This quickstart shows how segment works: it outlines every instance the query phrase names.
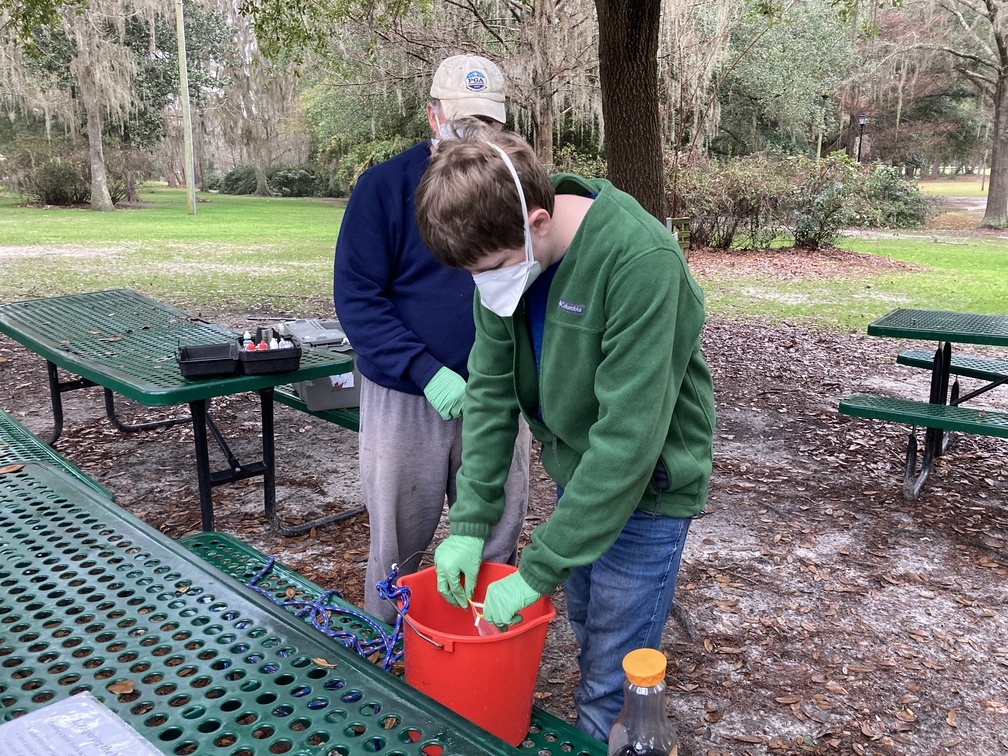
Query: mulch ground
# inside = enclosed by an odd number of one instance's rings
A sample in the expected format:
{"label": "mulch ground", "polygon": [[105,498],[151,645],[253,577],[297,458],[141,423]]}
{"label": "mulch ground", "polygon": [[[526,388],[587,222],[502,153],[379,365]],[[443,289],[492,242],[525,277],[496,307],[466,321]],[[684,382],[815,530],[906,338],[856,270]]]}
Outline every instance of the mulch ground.
{"label": "mulch ground", "polygon": [[[959,435],[934,470],[921,499],[910,503],[900,496],[907,428],[837,415],[837,402],[849,393],[872,392],[915,398],[926,396],[927,374],[895,364],[895,354],[912,344],[777,324],[710,319],[703,334],[704,353],[714,375],[718,413],[714,472],[708,506],[691,528],[680,576],[676,611],[666,627],[664,648],[670,660],[668,710],[680,730],[682,754],[991,754],[1008,752],[1008,462],[1004,440]],[[56,448],[113,492],[119,504],[173,538],[199,531],[190,431],[184,426],[123,436],[105,422],[99,391],[66,395],[68,426]],[[355,602],[361,602],[369,533],[364,516],[290,540],[271,534],[263,522],[260,484],[253,480],[215,490],[217,526]],[[278,495],[284,517],[294,521],[359,504],[355,434],[282,407],[277,410]],[[690,264],[699,271],[758,268],[776,275],[807,278],[845,276],[898,263],[836,250],[809,253],[772,251],[722,254],[694,251]],[[0,338],[0,405],[41,435],[50,424],[42,362],[8,340]],[[551,625],[535,695],[539,707],[569,718],[577,676],[575,644],[563,615],[563,591],[556,592],[558,617]],[[215,418],[239,454],[255,455],[259,415],[253,398],[241,395],[214,404]],[[556,493],[535,458],[527,532],[549,516]],[[246,326],[246,313],[215,317],[220,324]],[[146,420],[158,414],[128,405],[126,411]]]}

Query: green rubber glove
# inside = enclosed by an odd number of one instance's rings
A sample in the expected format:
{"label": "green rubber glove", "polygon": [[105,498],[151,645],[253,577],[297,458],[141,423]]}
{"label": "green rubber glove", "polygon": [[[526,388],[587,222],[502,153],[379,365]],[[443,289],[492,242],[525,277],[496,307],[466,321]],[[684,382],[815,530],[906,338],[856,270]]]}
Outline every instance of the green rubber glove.
{"label": "green rubber glove", "polygon": [[489,585],[484,601],[483,616],[488,622],[499,626],[515,624],[521,620],[518,612],[538,600],[543,595],[531,588],[519,573],[515,572]]}
{"label": "green rubber glove", "polygon": [[[438,590],[447,602],[461,608],[466,608],[473,594],[481,562],[484,540],[477,537],[460,535],[449,535],[435,550],[434,558]],[[464,587],[459,579],[464,578]]]}
{"label": "green rubber glove", "polygon": [[423,389],[426,398],[445,421],[461,417],[463,408],[466,382],[462,377],[446,366],[442,366]]}

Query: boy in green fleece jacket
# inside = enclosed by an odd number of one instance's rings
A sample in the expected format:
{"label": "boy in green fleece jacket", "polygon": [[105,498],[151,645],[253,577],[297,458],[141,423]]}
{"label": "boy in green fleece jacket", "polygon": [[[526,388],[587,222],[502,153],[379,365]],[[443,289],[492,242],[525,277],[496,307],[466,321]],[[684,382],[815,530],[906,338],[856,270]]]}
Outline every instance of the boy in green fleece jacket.
{"label": "boy in green fleece jacket", "polygon": [[488,586],[483,613],[494,624],[516,623],[519,611],[564,583],[568,615],[579,646],[580,682],[574,696],[579,728],[604,742],[623,699],[622,657],[636,647],[660,648],[661,632],[670,611],[682,549],[691,518],[704,508],[711,469],[715,414],[711,375],[701,356],[699,338],[704,319],[703,296],[672,236],[631,197],[605,181],[560,174],[551,179],[523,139],[507,133],[477,136],[445,144],[432,161],[417,192],[417,217],[423,239],[439,262],[472,272],[479,295],[474,304],[477,339],[470,355],[463,427],[463,459],[457,478],[458,499],[449,512],[451,534],[434,553],[439,589],[447,601],[465,607],[475,585],[483,543],[504,510],[503,490],[520,412],[543,447],[542,464],[559,488],[556,508],[548,521],[535,528],[522,554],[518,572]]}

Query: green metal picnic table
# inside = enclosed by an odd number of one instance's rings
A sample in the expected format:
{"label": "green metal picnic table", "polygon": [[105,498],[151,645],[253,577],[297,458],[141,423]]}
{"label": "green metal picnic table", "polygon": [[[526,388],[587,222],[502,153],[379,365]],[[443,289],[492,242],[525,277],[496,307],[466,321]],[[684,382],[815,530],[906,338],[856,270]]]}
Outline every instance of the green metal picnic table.
{"label": "green metal picnic table", "polygon": [[[365,640],[371,640],[375,633],[373,628],[382,627],[388,632],[392,630],[390,626],[369,615],[367,624],[356,621],[356,616],[365,614],[337,594],[324,589],[293,570],[277,562],[273,562],[272,567],[257,584],[258,588],[275,597],[279,605],[290,604],[291,595],[302,601],[318,601],[324,594],[326,605],[349,610],[341,619],[340,626],[353,628],[355,635]],[[178,544],[245,586],[260,573],[269,561],[269,557],[229,534],[204,532],[179,538]],[[592,738],[565,721],[533,705],[529,732],[518,748],[523,751],[529,750],[537,756],[605,756],[606,745]],[[312,616],[296,606],[286,606],[284,610],[311,626]]]}
{"label": "green metal picnic table", "polygon": [[[937,341],[937,346],[930,364],[931,374],[929,398],[926,403],[884,397],[854,396],[841,402],[841,411],[858,416],[905,422],[926,427],[923,456],[917,472],[917,440],[912,430],[908,442],[904,480],[904,497],[915,500],[927,480],[934,458],[942,455],[946,448],[950,431],[978,433],[1008,438],[1008,419],[1001,413],[963,407],[965,403],[1008,383],[1008,372],[1003,361],[971,357],[953,357],[953,344],[966,344],[1008,347],[1008,316],[936,310],[899,308],[893,310],[869,324],[868,335],[902,339]],[[953,375],[967,375],[987,381],[974,390],[961,395],[958,378]],[[918,359],[918,352],[901,353],[898,362],[909,365],[927,365],[926,361]]]}
{"label": "green metal picnic table", "polygon": [[[239,335],[131,290],[120,289],[29,300],[0,305],[0,331],[46,360],[54,424],[48,444],[56,442],[63,428],[62,393],[93,386],[103,387],[108,418],[119,430],[130,431],[191,421],[193,425],[198,485],[203,530],[214,531],[212,487],[256,476],[264,477],[264,513],[270,525],[283,535],[297,535],[345,518],[352,513],[340,513],[294,526],[283,524],[276,512],[273,392],[277,385],[351,371],[352,359],[324,350],[304,349],[297,371],[196,380],[183,378],[174,355],[183,346],[229,342]],[[208,413],[211,399],[248,391],[259,392],[262,429],[262,460],[243,465],[231,451]],[[133,425],[121,422],[115,414],[114,392],[147,406],[160,407],[189,404],[190,415],[156,422]],[[207,438],[208,428],[228,460],[227,470],[211,471]],[[67,381],[60,380],[58,368],[81,378]]]}
{"label": "green metal picnic table", "polygon": [[867,334],[896,338],[930,340],[946,343],[960,343],[1008,347],[1008,315],[975,314],[949,311],[897,308],[869,324]]}
{"label": "green metal picnic table", "polygon": [[[90,692],[164,754],[240,756],[286,753],[296,756],[360,756],[377,753],[399,756],[513,756],[519,752],[225,575],[55,467],[28,461],[19,470],[0,474],[0,718],[5,722],[77,693]],[[588,751],[567,747],[566,754],[589,756]]]}

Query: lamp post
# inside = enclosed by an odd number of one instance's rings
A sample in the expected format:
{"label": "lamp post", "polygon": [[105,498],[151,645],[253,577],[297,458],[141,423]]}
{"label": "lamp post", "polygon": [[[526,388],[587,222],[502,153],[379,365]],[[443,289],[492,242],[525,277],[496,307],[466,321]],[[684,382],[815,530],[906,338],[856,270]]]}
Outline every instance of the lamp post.
{"label": "lamp post", "polygon": [[862,156],[862,145],[865,126],[868,121],[868,116],[864,114],[860,114],[858,117],[859,129],[859,135],[857,155],[857,161],[860,165]]}

